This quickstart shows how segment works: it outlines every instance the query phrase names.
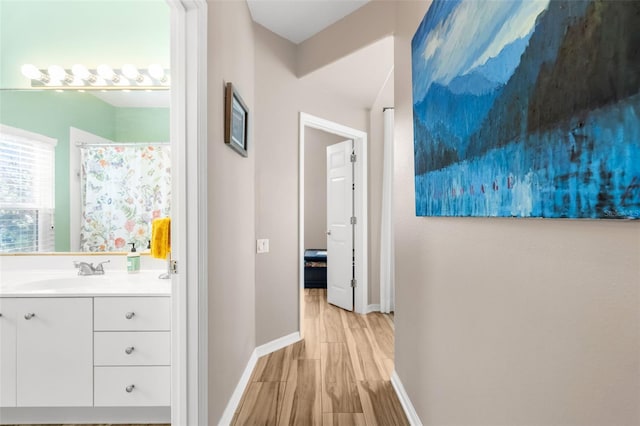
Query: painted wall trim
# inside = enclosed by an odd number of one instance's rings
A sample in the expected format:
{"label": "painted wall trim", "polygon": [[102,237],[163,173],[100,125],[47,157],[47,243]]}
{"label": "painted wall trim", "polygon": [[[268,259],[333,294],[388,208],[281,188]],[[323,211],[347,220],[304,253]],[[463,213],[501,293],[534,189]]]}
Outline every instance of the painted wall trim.
{"label": "painted wall trim", "polygon": [[258,358],[259,358],[255,349],[254,349],[234,391],[228,403],[218,424],[220,426],[226,426],[231,424],[235,413],[242,397],[244,391],[248,385],[252,373],[256,365]]}
{"label": "painted wall trim", "polygon": [[255,348],[250,357],[246,366],[218,424],[220,426],[231,425],[234,415],[237,409],[243,394],[248,384],[258,359],[263,356],[276,351],[301,340],[300,332],[295,332],[266,343]]}
{"label": "painted wall trim", "polygon": [[380,312],[380,304],[369,304],[367,307],[366,313],[379,312]]}
{"label": "painted wall trim", "polygon": [[295,343],[301,340],[300,332],[295,332],[290,334],[271,341],[264,344],[260,346],[256,347],[255,351],[258,357],[261,357]]}
{"label": "painted wall trim", "polygon": [[409,422],[413,426],[422,426],[423,424],[418,415],[398,375],[396,371],[394,370],[391,376],[391,382]]}
{"label": "painted wall trim", "polygon": [[208,352],[207,239],[207,168],[205,163],[207,143],[207,5],[206,0],[166,0],[171,10],[171,59],[172,85],[170,117],[171,121],[172,171],[181,178],[172,182],[174,197],[172,212],[176,244],[172,248],[173,258],[179,262],[178,273],[172,276],[172,362],[171,423],[182,425],[208,424]]}

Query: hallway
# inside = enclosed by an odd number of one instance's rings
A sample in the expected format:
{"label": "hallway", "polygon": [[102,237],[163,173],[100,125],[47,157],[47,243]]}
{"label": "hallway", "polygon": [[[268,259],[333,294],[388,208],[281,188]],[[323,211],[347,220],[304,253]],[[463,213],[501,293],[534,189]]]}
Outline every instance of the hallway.
{"label": "hallway", "polygon": [[364,316],[345,311],[326,303],[326,289],[305,289],[305,301],[304,340],[267,355],[259,359],[234,417],[234,425],[309,425],[382,426],[409,425],[390,381],[393,365],[394,336],[392,318],[388,315],[373,313]]}

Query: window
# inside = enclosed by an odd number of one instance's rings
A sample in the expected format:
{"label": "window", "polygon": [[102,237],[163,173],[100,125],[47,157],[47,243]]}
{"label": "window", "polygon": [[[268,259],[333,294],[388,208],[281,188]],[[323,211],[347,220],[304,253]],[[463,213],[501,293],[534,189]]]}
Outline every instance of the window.
{"label": "window", "polygon": [[54,172],[56,140],[51,138],[0,124],[0,252],[7,253],[19,252],[54,251]]}

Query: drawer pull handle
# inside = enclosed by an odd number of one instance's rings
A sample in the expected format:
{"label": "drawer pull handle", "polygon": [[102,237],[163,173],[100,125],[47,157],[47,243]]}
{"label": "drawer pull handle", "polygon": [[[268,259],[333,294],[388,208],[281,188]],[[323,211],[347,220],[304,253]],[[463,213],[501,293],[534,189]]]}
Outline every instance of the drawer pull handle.
{"label": "drawer pull handle", "polygon": [[125,348],[125,350],[126,354],[130,354],[134,351],[134,347],[132,346]]}
{"label": "drawer pull handle", "polygon": [[132,319],[134,317],[135,313],[133,312],[127,312],[125,315],[126,319]]}
{"label": "drawer pull handle", "polygon": [[35,313],[28,313],[24,315],[24,318],[27,320],[29,320],[36,316]]}
{"label": "drawer pull handle", "polygon": [[130,385],[125,388],[126,392],[130,393],[134,390],[135,386],[135,385],[131,384],[133,385]]}

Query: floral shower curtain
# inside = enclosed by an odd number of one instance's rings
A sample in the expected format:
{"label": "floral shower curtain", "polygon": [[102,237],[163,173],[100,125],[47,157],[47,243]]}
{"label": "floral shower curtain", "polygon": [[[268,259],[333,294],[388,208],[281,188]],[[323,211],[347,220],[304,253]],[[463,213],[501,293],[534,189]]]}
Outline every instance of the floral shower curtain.
{"label": "floral shower curtain", "polygon": [[81,193],[82,215],[80,235],[80,247],[82,251],[125,251],[129,248],[128,243],[134,243],[140,251],[146,249],[151,237],[151,221],[156,218],[169,216],[171,196],[170,145],[124,144],[122,145],[86,145],[81,148]]}

